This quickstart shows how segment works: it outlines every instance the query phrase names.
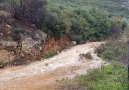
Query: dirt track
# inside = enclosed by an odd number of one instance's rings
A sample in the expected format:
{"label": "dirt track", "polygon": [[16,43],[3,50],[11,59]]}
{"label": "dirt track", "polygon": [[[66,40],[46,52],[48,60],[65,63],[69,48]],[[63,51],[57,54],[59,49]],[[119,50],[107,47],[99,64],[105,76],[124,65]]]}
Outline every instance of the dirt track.
{"label": "dirt track", "polygon": [[[49,59],[47,59],[37,62],[31,64],[26,66],[13,67],[9,68],[5,68],[4,70],[0,70],[0,90],[58,90],[60,89],[56,88],[56,80],[59,80],[66,77],[71,78],[72,78],[80,74],[85,74],[88,70],[92,69],[96,69],[101,67],[104,63],[101,58],[97,57],[96,53],[95,55],[94,52],[94,46],[97,47],[104,42],[91,42],[91,43],[75,46],[67,50],[62,51],[61,53]],[[83,58],[80,59],[80,54],[85,54],[89,52],[91,52],[93,59],[91,60],[87,60]]]}

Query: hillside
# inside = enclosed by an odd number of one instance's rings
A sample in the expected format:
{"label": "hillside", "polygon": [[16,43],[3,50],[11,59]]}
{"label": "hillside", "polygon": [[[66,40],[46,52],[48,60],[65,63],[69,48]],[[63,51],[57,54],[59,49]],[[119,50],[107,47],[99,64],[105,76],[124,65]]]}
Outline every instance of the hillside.
{"label": "hillside", "polygon": [[71,9],[73,10],[78,9],[82,9],[86,10],[92,8],[98,8],[106,10],[110,15],[122,16],[123,17],[128,17],[129,12],[128,11],[128,0],[49,0],[49,4],[50,3],[53,5],[55,5],[65,9],[65,8],[67,9]]}
{"label": "hillside", "polygon": [[0,90],[127,90],[128,86],[127,77],[127,67],[128,61],[126,56],[127,50],[127,41],[129,37],[129,0],[0,0]]}

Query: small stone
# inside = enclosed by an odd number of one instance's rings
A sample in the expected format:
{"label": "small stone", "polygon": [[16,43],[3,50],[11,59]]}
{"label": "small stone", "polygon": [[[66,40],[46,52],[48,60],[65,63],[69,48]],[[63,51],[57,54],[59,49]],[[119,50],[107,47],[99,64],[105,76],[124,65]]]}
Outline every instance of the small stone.
{"label": "small stone", "polygon": [[72,41],[71,43],[72,45],[76,45],[78,43],[76,41]]}
{"label": "small stone", "polygon": [[1,64],[0,67],[0,69],[4,68],[4,65]]}
{"label": "small stone", "polygon": [[92,56],[90,52],[89,51],[86,55],[85,53],[85,58],[88,59],[92,59]]}

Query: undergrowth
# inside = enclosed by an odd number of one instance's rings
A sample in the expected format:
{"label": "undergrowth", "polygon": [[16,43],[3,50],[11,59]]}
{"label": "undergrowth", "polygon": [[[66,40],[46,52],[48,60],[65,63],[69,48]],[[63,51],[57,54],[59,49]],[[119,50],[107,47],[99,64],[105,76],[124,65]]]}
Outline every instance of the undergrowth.
{"label": "undergrowth", "polygon": [[70,80],[66,78],[67,79],[63,79],[59,82],[62,84],[63,90],[71,90],[71,88],[74,88],[74,90],[126,90],[128,89],[127,76],[127,68],[121,65],[113,64],[109,64],[111,65],[108,65],[97,70],[98,69],[90,71],[87,74],[78,76],[75,78],[71,80]]}
{"label": "undergrowth", "polygon": [[125,41],[121,40],[114,40],[116,41],[111,40],[109,41],[104,45],[102,45],[98,48],[97,48],[96,52],[97,52],[99,57],[101,57],[105,60],[109,62],[115,62],[120,63],[124,65],[126,65],[127,61],[126,55],[127,51],[126,48],[127,50],[127,45]]}
{"label": "undergrowth", "polygon": [[75,79],[78,84],[83,87],[84,87],[85,90],[126,90],[128,89],[127,76],[127,68],[119,65],[112,64],[110,65],[109,65],[97,70],[91,71],[86,75],[82,75],[76,78]]}
{"label": "undergrowth", "polygon": [[43,58],[49,58],[54,56],[58,53],[54,50],[50,50],[52,51],[49,51],[43,54],[42,57]]}

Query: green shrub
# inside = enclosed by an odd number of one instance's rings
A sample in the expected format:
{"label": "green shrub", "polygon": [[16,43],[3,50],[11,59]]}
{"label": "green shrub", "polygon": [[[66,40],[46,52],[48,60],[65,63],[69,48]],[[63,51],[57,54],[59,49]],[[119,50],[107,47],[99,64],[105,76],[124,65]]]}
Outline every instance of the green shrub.
{"label": "green shrub", "polygon": [[67,79],[63,79],[60,81],[57,82],[60,83],[61,83],[61,87],[64,89],[65,88],[66,90],[70,90],[74,88],[74,90],[127,90],[128,88],[127,75],[128,71],[127,73],[127,68],[118,64],[112,64],[105,66],[100,69],[92,70],[88,72],[88,73],[84,75],[80,75],[75,78],[71,80],[70,80],[66,78]]}
{"label": "green shrub", "polygon": [[51,51],[49,51],[42,55],[42,58],[48,58],[52,57],[58,53],[54,50]]}
{"label": "green shrub", "polygon": [[84,40],[82,38],[84,37],[81,35],[76,36],[78,35],[72,35],[72,37],[71,37],[74,42],[75,40],[78,44],[82,41]]}
{"label": "green shrub", "polygon": [[9,4],[5,5],[5,10],[9,11],[16,20],[24,21],[25,22],[31,24],[35,24],[38,29],[41,29],[42,24],[44,24],[46,20],[45,16],[46,17],[49,16],[47,11],[46,8],[46,4],[47,4],[46,0],[7,0],[6,2]]}
{"label": "green shrub", "polygon": [[87,73],[89,74],[79,76],[76,78],[76,82],[82,87],[85,87],[85,90],[127,90],[128,86],[127,77],[127,68],[125,67],[113,64],[109,65],[97,70],[94,70]]}
{"label": "green shrub", "polygon": [[71,29],[71,34],[77,37],[81,35],[83,37],[79,40],[102,40],[100,39],[108,37],[110,28],[110,22],[107,14],[104,13],[104,12],[97,9],[90,9],[89,11],[83,10],[76,10],[74,11],[76,15],[76,16],[71,19],[72,24]]}
{"label": "green shrub", "polygon": [[126,45],[127,45],[125,41],[114,40],[116,41],[114,42],[115,41],[110,41],[104,45],[102,45],[98,48],[97,48],[96,52],[99,54],[97,55],[103,58],[103,59],[108,61],[112,62],[116,61],[114,62],[118,62],[122,64],[127,64],[126,53],[126,47],[127,49]]}
{"label": "green shrub", "polygon": [[126,21],[122,21],[122,30],[125,30],[128,25]]}

